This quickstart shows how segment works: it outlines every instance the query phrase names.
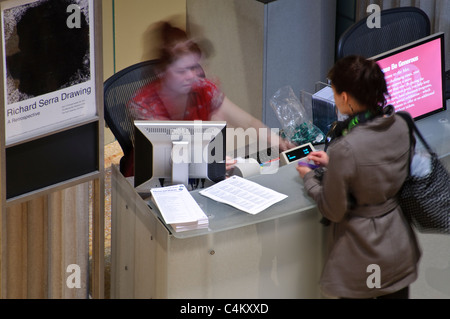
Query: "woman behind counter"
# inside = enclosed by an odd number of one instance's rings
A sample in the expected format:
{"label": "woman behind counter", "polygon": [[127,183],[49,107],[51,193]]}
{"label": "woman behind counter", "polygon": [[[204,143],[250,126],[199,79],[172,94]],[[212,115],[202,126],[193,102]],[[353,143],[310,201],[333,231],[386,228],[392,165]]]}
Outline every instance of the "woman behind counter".
{"label": "woman behind counter", "polygon": [[[215,121],[226,121],[228,126],[245,129],[254,128],[258,133],[261,128],[267,128],[262,122],[240,108],[228,99],[215,83],[203,77],[203,71],[199,65],[202,58],[202,52],[198,44],[188,37],[184,31],[165,22],[161,24],[160,34],[163,45],[160,49],[159,66],[159,79],[142,88],[132,99],[128,105],[134,118],[138,120],[192,120]],[[276,138],[282,151],[294,145],[278,136],[268,134],[268,145],[273,145],[270,138]],[[132,158],[128,158],[126,166],[128,167],[126,175],[133,175]],[[227,163],[230,166],[235,162]]]}
{"label": "woman behind counter", "polygon": [[409,298],[409,285],[416,280],[418,273],[418,263],[421,253],[413,230],[403,215],[398,203],[396,197],[408,173],[410,145],[407,123],[395,114],[394,107],[386,105],[387,88],[383,73],[376,62],[356,56],[348,56],[337,62],[327,75],[331,81],[337,108],[343,114],[350,116],[339,128],[327,151],[312,153],[308,158],[317,164],[325,167],[322,178],[314,171],[306,167],[297,166],[297,170],[304,181],[306,191],[315,200],[322,215],[331,222],[328,228],[330,232],[328,257],[325,263],[320,283],[324,294],[334,297],[345,298]]}

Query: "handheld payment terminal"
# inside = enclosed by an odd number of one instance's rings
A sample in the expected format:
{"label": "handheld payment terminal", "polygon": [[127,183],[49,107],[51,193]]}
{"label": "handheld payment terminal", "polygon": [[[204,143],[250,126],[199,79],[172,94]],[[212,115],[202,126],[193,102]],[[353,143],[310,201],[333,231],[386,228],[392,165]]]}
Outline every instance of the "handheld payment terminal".
{"label": "handheld payment terminal", "polygon": [[312,152],[316,151],[312,144],[311,143],[307,143],[302,145],[283,152],[280,155],[280,166],[282,166],[298,162],[298,161],[302,160],[306,161],[306,157]]}

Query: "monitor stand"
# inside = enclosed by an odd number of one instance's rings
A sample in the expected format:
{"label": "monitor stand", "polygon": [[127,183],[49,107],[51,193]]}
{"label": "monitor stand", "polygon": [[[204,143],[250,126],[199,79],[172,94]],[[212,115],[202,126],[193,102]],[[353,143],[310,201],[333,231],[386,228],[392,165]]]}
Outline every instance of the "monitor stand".
{"label": "monitor stand", "polygon": [[172,141],[172,184],[175,185],[179,184],[183,184],[188,188],[189,176],[190,151],[190,146],[188,141]]}

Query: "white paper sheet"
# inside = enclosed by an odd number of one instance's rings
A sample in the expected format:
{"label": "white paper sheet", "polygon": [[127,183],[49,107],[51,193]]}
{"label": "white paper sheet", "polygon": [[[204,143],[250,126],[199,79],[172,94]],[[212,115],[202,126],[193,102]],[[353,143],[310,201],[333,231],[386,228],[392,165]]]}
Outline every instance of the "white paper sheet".
{"label": "white paper sheet", "polygon": [[184,185],[182,184],[151,189],[152,199],[158,207],[166,223],[171,225],[177,231],[182,231],[208,227],[208,218]]}
{"label": "white paper sheet", "polygon": [[255,215],[274,204],[288,197],[287,196],[251,181],[245,179],[238,176],[231,176],[231,177],[199,192],[202,195],[217,201],[230,205],[247,213]]}

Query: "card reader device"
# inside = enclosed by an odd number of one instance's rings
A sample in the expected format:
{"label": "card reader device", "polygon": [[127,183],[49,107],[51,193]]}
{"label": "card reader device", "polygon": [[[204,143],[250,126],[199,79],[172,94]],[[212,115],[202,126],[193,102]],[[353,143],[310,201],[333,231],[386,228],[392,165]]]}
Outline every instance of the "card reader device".
{"label": "card reader device", "polygon": [[306,160],[306,157],[312,152],[316,151],[314,147],[311,143],[307,143],[302,145],[283,152],[280,155],[280,166],[282,166],[297,162],[301,160]]}

